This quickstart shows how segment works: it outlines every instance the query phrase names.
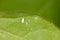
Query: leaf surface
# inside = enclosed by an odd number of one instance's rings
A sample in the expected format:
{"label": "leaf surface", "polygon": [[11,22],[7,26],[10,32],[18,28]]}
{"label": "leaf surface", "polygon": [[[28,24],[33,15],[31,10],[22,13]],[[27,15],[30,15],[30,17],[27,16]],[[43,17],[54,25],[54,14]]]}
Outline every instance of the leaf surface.
{"label": "leaf surface", "polygon": [[[58,27],[57,29],[53,24],[53,23],[48,22],[38,16],[24,16],[26,17],[13,18],[0,18],[0,30],[4,30],[0,32],[1,33],[0,36],[1,36],[0,39],[3,40],[31,40],[29,39],[36,40],[48,40],[49,39],[54,40],[55,38],[58,39],[60,34],[59,33]],[[2,37],[4,34],[5,36],[2,38]],[[57,35],[57,37],[55,37],[53,36]],[[37,31],[37,32],[36,33],[36,31]],[[50,31],[51,31],[51,32],[50,33]],[[47,36],[46,37],[46,35],[47,35]],[[40,38],[41,37],[43,38]]]}

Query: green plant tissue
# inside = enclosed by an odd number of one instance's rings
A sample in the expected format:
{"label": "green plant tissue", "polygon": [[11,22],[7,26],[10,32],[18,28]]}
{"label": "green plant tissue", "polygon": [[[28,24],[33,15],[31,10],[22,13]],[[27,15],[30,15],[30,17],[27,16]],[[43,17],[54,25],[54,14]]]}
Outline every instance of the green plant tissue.
{"label": "green plant tissue", "polygon": [[25,17],[11,18],[0,18],[0,40],[60,40],[60,33],[59,29],[55,26],[54,25],[54,24],[49,22],[38,16],[25,16]]}

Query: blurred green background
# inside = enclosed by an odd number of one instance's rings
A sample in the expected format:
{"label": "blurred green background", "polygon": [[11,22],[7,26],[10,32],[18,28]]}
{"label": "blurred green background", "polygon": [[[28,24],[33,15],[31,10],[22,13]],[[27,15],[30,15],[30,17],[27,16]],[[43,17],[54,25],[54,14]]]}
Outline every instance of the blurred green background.
{"label": "blurred green background", "polygon": [[42,17],[47,20],[51,21],[56,25],[59,27],[60,27],[60,0],[0,0],[0,17],[18,17],[19,14],[24,14],[21,16],[26,15],[26,16],[29,15],[38,15]]}

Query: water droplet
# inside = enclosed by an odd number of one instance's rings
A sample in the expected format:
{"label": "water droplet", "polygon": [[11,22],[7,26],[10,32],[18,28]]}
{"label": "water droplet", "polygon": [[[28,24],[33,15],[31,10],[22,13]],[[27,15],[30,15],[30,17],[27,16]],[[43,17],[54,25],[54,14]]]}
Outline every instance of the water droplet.
{"label": "water droplet", "polygon": [[28,22],[30,22],[30,19],[28,19]]}
{"label": "water droplet", "polygon": [[26,22],[26,27],[28,24],[28,22]]}

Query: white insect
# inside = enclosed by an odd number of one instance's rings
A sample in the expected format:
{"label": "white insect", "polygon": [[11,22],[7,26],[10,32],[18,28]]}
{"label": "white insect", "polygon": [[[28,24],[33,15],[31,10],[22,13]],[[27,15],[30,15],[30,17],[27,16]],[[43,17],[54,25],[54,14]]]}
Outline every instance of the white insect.
{"label": "white insect", "polygon": [[24,23],[24,18],[22,18],[21,22]]}

